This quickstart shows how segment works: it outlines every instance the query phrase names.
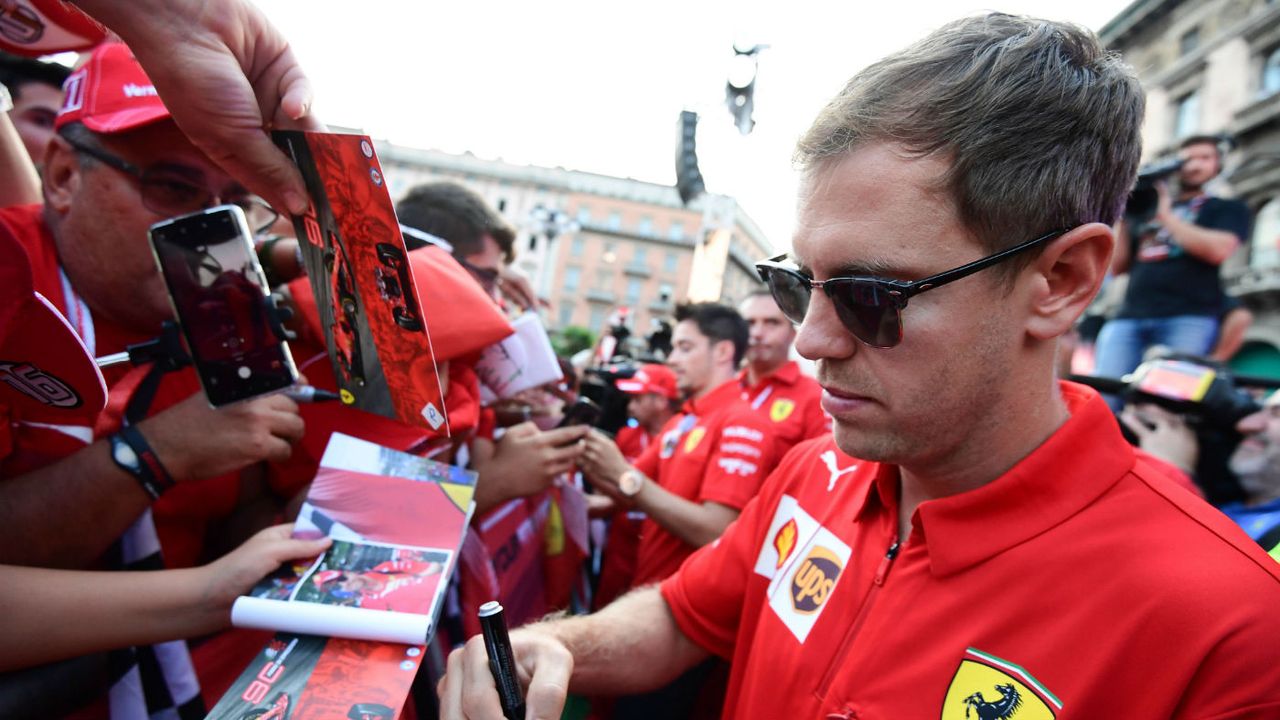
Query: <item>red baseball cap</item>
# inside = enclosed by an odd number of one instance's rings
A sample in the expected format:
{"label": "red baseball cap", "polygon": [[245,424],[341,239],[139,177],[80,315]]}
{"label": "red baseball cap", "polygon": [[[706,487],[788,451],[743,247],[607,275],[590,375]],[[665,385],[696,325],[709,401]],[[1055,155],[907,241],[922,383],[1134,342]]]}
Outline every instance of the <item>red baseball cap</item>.
{"label": "red baseball cap", "polygon": [[106,387],[99,369],[78,336],[52,304],[33,289],[30,263],[25,251],[12,237],[0,231],[0,405],[18,408],[24,420],[60,424],[91,423],[106,405]]}
{"label": "red baseball cap", "polygon": [[673,371],[663,365],[655,364],[647,364],[640,367],[631,378],[618,379],[615,386],[624,393],[636,395],[653,393],[670,399],[678,398],[677,379]]}
{"label": "red baseball cap", "polygon": [[118,42],[108,42],[95,48],[87,61],[67,78],[63,86],[63,106],[55,121],[55,129],[77,120],[93,131],[102,134],[121,133],[170,118],[170,114],[159,97],[154,86],[141,67],[128,47]]}

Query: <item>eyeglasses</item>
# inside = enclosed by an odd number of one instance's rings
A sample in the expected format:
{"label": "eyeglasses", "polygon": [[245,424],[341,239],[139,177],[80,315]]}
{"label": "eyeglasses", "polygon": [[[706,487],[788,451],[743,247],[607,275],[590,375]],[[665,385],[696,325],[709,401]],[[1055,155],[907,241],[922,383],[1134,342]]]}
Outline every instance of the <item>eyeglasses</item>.
{"label": "eyeglasses", "polygon": [[101,148],[88,145],[65,136],[60,136],[74,149],[138,180],[142,204],[149,210],[163,216],[172,217],[193,213],[225,202],[239,206],[245,214],[247,222],[256,234],[264,232],[274,224],[279,217],[278,213],[259,197],[247,193],[236,197],[221,197],[199,182],[200,174],[192,169],[179,166],[162,164],[143,169]]}
{"label": "eyeglasses", "polygon": [[847,276],[818,281],[784,264],[789,256],[785,254],[756,263],[755,267],[762,281],[766,283],[780,309],[793,323],[801,324],[806,316],[814,288],[823,290],[831,301],[843,326],[862,342],[875,348],[892,348],[902,341],[902,311],[911,297],[965,277],[1002,262],[1018,254],[1063,235],[1066,229],[1041,236],[956,268],[912,282],[865,276]]}
{"label": "eyeglasses", "polygon": [[500,278],[500,270],[492,268],[483,268],[475,265],[460,257],[455,256],[455,259],[466,269],[472,274],[487,292],[493,292],[497,285]]}

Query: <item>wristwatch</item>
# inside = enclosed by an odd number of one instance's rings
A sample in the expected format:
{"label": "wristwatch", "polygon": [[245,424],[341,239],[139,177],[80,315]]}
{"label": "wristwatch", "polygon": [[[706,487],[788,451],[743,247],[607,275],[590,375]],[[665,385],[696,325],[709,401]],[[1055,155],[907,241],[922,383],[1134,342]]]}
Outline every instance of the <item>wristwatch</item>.
{"label": "wristwatch", "polygon": [[629,468],[620,474],[617,480],[617,484],[620,491],[625,497],[634,497],[640,492],[644,485],[646,479],[644,475],[633,468]]}
{"label": "wristwatch", "polygon": [[149,444],[137,429],[131,426],[124,426],[119,432],[109,437],[111,459],[120,468],[135,478],[143,490],[154,500],[175,485],[175,481],[162,464]]}

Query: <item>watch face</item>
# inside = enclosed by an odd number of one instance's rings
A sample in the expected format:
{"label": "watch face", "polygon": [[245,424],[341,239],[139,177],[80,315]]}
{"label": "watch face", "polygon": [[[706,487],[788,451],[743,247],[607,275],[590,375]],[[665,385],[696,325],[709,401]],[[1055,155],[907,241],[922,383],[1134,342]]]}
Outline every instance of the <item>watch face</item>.
{"label": "watch face", "polygon": [[643,484],[644,478],[640,473],[634,470],[628,470],[621,475],[619,479],[619,489],[624,495],[633,496],[639,492]]}
{"label": "watch face", "polygon": [[127,444],[123,442],[116,442],[112,450],[113,457],[116,462],[123,466],[131,468],[135,468],[139,466],[139,458],[133,449]]}

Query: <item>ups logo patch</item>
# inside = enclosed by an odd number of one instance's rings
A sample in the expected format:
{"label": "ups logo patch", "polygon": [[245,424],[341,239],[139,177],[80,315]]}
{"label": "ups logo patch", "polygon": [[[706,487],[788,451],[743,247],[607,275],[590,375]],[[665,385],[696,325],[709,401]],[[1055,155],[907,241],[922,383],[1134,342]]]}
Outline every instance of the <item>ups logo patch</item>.
{"label": "ups logo patch", "polygon": [[791,586],[791,597],[794,610],[803,614],[812,614],[821,608],[829,596],[843,569],[841,558],[827,548],[815,545],[796,571]]}
{"label": "ups logo patch", "polygon": [[946,692],[940,720],[1053,720],[1062,709],[1062,702],[1022,667],[973,648],[968,648]]}

